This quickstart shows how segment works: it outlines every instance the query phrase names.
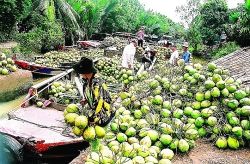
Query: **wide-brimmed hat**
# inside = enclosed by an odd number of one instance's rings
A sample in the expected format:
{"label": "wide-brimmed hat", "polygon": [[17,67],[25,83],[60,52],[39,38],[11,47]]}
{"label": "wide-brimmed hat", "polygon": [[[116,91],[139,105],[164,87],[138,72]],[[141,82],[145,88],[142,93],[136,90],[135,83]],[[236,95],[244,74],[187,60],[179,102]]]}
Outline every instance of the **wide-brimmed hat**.
{"label": "wide-brimmed hat", "polygon": [[185,47],[189,48],[188,47],[188,42],[184,42],[182,46]]}
{"label": "wide-brimmed hat", "polygon": [[88,58],[84,57],[82,57],[80,61],[74,65],[73,64],[73,68],[75,71],[76,72],[80,74],[84,74],[95,73],[98,71],[94,68],[94,64],[92,60]]}

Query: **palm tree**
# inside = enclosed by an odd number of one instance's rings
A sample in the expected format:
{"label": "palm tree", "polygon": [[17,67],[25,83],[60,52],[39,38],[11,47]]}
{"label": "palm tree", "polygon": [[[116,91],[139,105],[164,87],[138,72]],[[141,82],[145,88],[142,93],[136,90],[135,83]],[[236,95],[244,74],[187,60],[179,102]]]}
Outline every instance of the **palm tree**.
{"label": "palm tree", "polygon": [[[81,36],[82,35],[82,31],[77,21],[77,20],[79,17],[79,15],[71,6],[66,0],[35,0],[33,3],[33,11],[37,11],[41,13],[49,19],[49,21],[58,21],[58,20],[62,23],[64,31],[65,31],[65,37],[69,37],[73,40],[75,35]],[[77,3],[80,0],[70,0]]]}

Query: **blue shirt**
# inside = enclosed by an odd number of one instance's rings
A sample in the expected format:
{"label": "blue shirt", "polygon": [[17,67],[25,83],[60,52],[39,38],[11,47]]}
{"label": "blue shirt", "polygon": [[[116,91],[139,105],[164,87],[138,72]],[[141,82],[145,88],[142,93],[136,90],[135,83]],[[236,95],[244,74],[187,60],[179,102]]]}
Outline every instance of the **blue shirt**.
{"label": "blue shirt", "polygon": [[183,60],[184,58],[185,63],[188,63],[190,59],[190,54],[188,50],[186,51],[184,51],[182,57]]}

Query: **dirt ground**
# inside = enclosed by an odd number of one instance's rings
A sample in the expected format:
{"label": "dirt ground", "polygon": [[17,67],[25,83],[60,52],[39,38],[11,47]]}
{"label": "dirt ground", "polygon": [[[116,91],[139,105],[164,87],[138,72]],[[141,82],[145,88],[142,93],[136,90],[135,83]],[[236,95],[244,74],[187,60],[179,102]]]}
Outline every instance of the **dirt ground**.
{"label": "dirt ground", "polygon": [[17,46],[17,42],[8,42],[6,43],[0,43],[0,49],[3,48],[11,48]]}
{"label": "dirt ground", "polygon": [[[240,149],[238,150],[230,150],[232,149],[221,150],[219,149],[211,143],[205,141],[201,139],[200,139],[196,141],[196,144],[194,149],[193,149],[188,153],[184,154],[180,153],[174,156],[172,160],[172,164],[250,164],[250,149],[249,147]],[[70,163],[71,164],[81,164],[85,163],[86,156],[87,154],[90,150],[88,149],[83,152]]]}

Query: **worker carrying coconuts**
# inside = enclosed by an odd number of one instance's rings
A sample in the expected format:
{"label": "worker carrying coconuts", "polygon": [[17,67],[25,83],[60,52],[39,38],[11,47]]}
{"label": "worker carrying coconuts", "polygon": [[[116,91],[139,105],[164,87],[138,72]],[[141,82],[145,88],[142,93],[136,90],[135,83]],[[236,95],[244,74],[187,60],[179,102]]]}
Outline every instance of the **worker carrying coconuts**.
{"label": "worker carrying coconuts", "polygon": [[190,52],[188,50],[188,43],[186,42],[184,42],[183,46],[182,44],[183,49],[183,53],[181,59],[184,59],[185,63],[188,63],[190,59]]}
{"label": "worker carrying coconuts", "polygon": [[81,74],[82,77],[84,82],[83,85],[83,92],[84,98],[81,102],[81,103],[84,107],[87,110],[84,110],[86,116],[88,116],[89,124],[97,124],[101,126],[106,126],[111,120],[114,117],[115,113],[115,109],[112,104],[112,100],[103,79],[96,74],[97,72],[96,68],[95,68],[92,60],[85,57],[82,57],[80,61],[74,65],[73,64],[73,69],[74,69],[76,73]]}

